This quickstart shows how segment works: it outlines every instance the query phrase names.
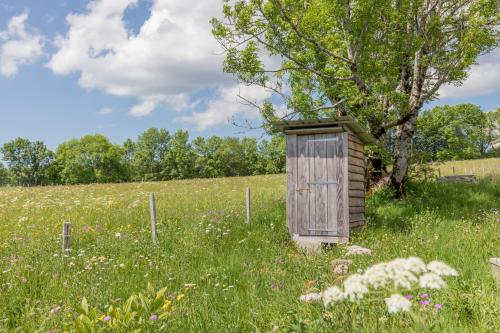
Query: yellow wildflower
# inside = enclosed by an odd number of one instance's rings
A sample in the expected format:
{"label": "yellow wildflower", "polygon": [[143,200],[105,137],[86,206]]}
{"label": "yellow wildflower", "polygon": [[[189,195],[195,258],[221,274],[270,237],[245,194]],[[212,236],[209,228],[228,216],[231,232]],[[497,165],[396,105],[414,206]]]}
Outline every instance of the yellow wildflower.
{"label": "yellow wildflower", "polygon": [[172,302],[170,300],[166,300],[162,308],[163,310],[167,311],[170,306]]}

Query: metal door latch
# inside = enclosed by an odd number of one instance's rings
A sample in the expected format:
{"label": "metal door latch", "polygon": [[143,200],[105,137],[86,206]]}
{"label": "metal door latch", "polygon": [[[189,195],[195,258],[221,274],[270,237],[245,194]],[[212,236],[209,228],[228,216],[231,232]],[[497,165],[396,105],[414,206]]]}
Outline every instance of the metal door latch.
{"label": "metal door latch", "polygon": [[338,184],[338,182],[336,181],[318,181],[314,182],[308,182],[309,185],[325,185],[334,184]]}

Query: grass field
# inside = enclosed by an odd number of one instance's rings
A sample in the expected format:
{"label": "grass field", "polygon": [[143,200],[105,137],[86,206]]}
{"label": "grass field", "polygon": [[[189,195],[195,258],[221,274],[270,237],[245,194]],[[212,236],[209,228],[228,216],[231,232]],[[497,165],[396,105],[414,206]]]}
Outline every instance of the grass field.
{"label": "grass field", "polygon": [[455,175],[476,175],[480,177],[500,175],[500,158],[487,158],[489,159],[467,160],[453,161],[449,161],[441,163],[436,163],[434,166],[436,170],[440,170],[441,176],[448,176],[453,175],[453,169],[455,169]]}
{"label": "grass field", "polygon": [[[0,332],[56,332],[73,331],[78,306],[84,296],[99,316],[101,328],[108,327],[103,316],[133,294],[146,290],[149,283],[155,291],[165,286],[174,303],[166,321],[168,332],[363,332],[491,332],[499,329],[500,305],[499,288],[491,277],[488,257],[500,256],[500,180],[483,180],[478,184],[445,184],[431,183],[411,184],[407,201],[391,202],[382,191],[371,196],[367,202],[368,227],[353,234],[352,243],[370,248],[374,255],[353,257],[352,273],[374,263],[399,257],[418,256],[427,261],[442,260],[458,270],[461,276],[448,280],[448,288],[430,292],[431,301],[444,304],[442,310],[415,309],[425,322],[425,330],[406,314],[388,315],[382,300],[344,312],[344,307],[326,314],[321,304],[300,303],[298,297],[304,293],[321,290],[343,279],[332,274],[331,260],[345,256],[345,246],[335,246],[318,255],[306,256],[292,245],[285,226],[285,179],[283,175],[171,182],[31,188],[0,188]],[[150,240],[148,200],[150,192],[156,192],[159,223],[159,244],[155,247]],[[61,255],[61,224],[65,220],[73,223],[73,249],[67,258]],[[252,188],[253,219],[250,225],[245,224],[245,190],[248,185]],[[142,332],[157,332],[160,322],[145,320]]]}

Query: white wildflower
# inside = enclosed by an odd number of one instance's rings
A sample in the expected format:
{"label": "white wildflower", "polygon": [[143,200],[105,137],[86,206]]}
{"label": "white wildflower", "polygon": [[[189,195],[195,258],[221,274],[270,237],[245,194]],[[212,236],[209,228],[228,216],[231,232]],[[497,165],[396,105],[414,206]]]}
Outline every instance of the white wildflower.
{"label": "white wildflower", "polygon": [[412,305],[410,301],[403,296],[399,294],[392,294],[389,298],[385,298],[385,302],[389,313],[407,312],[410,310],[411,306]]}
{"label": "white wildflower", "polygon": [[444,263],[439,261],[432,261],[426,266],[429,271],[441,276],[458,276],[458,272],[456,270]]}
{"label": "white wildflower", "polygon": [[322,296],[325,307],[329,305],[332,302],[337,302],[345,299],[346,295],[345,294],[339,287],[335,286],[333,286],[324,291]]}
{"label": "white wildflower", "polygon": [[406,271],[407,269],[407,263],[406,259],[401,258],[397,258],[387,263],[386,268],[389,273],[394,274],[399,271]]}
{"label": "white wildflower", "polygon": [[375,289],[385,287],[390,280],[387,273],[386,268],[387,263],[380,263],[372,266],[367,269],[364,274],[365,279],[367,283]]}
{"label": "white wildflower", "polygon": [[426,272],[427,272],[427,268],[423,260],[417,257],[410,257],[406,259],[406,261],[405,265],[406,269],[416,274],[420,274]]}
{"label": "white wildflower", "polygon": [[400,287],[406,289],[412,289],[413,285],[414,284],[418,282],[418,278],[412,273],[409,271],[396,271],[393,277],[394,284],[396,287]]}
{"label": "white wildflower", "polygon": [[303,302],[310,302],[320,300],[322,299],[323,295],[322,293],[307,293],[309,294],[301,295],[299,299],[299,300]]}
{"label": "white wildflower", "polygon": [[118,238],[122,237],[121,236],[121,233],[117,233],[119,232],[115,233],[115,237]]}
{"label": "white wildflower", "polygon": [[422,288],[436,289],[440,289],[446,286],[446,282],[437,274],[430,272],[431,273],[426,273],[421,276],[419,280],[419,286]]}
{"label": "white wildflower", "polygon": [[352,301],[358,300],[363,298],[365,294],[369,291],[365,280],[363,276],[359,274],[353,274],[347,278],[344,282],[344,286],[345,296]]}

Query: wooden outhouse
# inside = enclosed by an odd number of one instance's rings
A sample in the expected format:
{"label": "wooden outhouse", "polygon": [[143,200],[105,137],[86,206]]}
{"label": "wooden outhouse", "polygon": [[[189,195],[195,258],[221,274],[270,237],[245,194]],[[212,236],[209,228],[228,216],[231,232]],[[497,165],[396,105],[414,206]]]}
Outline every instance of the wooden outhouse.
{"label": "wooden outhouse", "polygon": [[276,125],[284,131],[286,138],[287,226],[294,240],[301,242],[329,243],[348,242],[351,228],[365,224],[365,162],[364,145],[376,143],[374,137],[370,134],[353,118],[349,116],[344,116],[333,119],[299,120],[281,122]]}

